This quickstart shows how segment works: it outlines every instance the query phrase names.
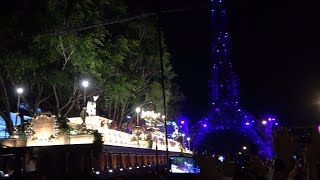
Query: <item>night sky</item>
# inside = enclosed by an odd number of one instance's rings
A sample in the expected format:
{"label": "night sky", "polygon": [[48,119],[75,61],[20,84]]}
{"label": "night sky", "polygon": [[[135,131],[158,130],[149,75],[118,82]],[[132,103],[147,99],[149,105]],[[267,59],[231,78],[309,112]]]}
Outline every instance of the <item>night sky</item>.
{"label": "night sky", "polygon": [[[259,115],[266,113],[275,114],[279,120],[289,125],[303,125],[318,121],[320,114],[320,32],[319,24],[320,12],[320,2],[315,0],[267,0],[229,0],[227,10],[230,16],[230,35],[232,58],[234,70],[240,77],[241,105],[254,114]],[[208,85],[209,71],[211,62],[210,0],[127,0],[129,7],[136,7],[143,8],[147,12],[153,12],[159,8],[164,10],[186,8],[192,9],[181,12],[163,14],[161,18],[161,24],[166,36],[166,43],[169,49],[174,69],[178,76],[176,80],[181,87],[186,99],[184,114],[194,122],[204,116],[208,108]]]}
{"label": "night sky", "polygon": [[[320,15],[319,2],[309,0],[299,1],[294,0],[288,1],[269,0],[267,1],[249,0],[233,1],[228,1],[228,12],[230,16],[230,33],[234,71],[240,76],[241,105],[254,114],[261,115],[265,113],[275,114],[279,120],[290,126],[309,124],[317,120],[320,113],[320,95],[320,58],[319,43],[320,38],[318,24]],[[210,30],[210,1],[200,0],[179,0],[171,1],[161,1],[161,9],[189,8],[193,10],[183,12],[166,14],[162,18],[162,27],[166,34],[167,43],[175,70],[179,77],[177,81],[180,85],[187,99],[184,110],[185,114],[195,121],[199,119],[207,112],[208,104],[208,92],[207,83],[209,75],[209,66],[212,62],[210,48],[211,35]],[[148,9],[156,8],[155,4],[136,0],[138,5]]]}

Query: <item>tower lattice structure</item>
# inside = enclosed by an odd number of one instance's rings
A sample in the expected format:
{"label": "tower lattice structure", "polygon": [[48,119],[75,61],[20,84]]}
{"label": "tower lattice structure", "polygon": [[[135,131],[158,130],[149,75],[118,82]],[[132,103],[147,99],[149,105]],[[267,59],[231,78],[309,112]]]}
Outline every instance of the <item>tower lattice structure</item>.
{"label": "tower lattice structure", "polygon": [[202,119],[192,127],[193,135],[193,148],[200,150],[205,150],[200,148],[203,141],[208,134],[221,132],[227,130],[232,130],[248,138],[258,147],[260,156],[271,157],[273,154],[271,142],[271,136],[272,128],[277,124],[273,116],[266,117],[267,123],[263,124],[247,111],[241,108],[239,104],[240,97],[239,88],[239,81],[237,76],[234,72],[232,67],[229,36],[228,29],[228,18],[225,3],[221,0],[211,0],[212,10],[211,8],[212,32],[212,62],[211,75],[209,83],[209,91],[210,112]]}

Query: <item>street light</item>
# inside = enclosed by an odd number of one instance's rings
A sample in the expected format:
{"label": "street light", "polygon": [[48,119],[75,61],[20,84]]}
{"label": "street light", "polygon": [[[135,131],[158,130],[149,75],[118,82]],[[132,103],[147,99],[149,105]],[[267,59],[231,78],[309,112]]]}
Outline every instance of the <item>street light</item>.
{"label": "street light", "polygon": [[183,140],[183,146],[185,142],[184,136],[185,138],[185,134],[182,134]]}
{"label": "street light", "polygon": [[84,88],[84,98],[83,113],[82,111],[83,115],[83,124],[85,124],[86,114],[86,89],[89,85],[89,82],[86,80],[85,79],[82,83],[82,85]]}
{"label": "street light", "polygon": [[84,102],[85,106],[86,106],[85,102],[86,104],[86,89],[89,85],[89,82],[85,80],[85,81],[82,82],[82,86],[84,87]]}
{"label": "street light", "polygon": [[138,106],[135,111],[136,111],[137,115],[137,126],[139,126],[139,114],[141,110],[140,106],[139,108]]}
{"label": "street light", "polygon": [[16,117],[15,122],[15,126],[17,126],[17,122],[19,114],[20,100],[21,95],[23,92],[23,88],[19,87],[21,88],[17,88],[18,98],[17,102]]}
{"label": "street light", "polygon": [[187,138],[188,143],[188,147],[190,151],[191,150],[190,143],[190,137]]}

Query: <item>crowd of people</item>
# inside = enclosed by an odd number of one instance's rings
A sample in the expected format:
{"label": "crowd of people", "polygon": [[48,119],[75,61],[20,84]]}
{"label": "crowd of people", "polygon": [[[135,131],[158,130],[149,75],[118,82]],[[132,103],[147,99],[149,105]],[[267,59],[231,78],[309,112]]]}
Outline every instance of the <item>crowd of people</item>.
{"label": "crowd of people", "polygon": [[[273,159],[262,159],[255,155],[248,155],[248,160],[245,165],[234,162],[230,155],[226,155],[225,160],[221,163],[219,162],[218,157],[206,156],[199,156],[195,157],[201,170],[201,172],[197,179],[224,180],[297,180],[319,180],[320,178],[319,170],[320,146],[320,137],[319,133],[315,128],[307,141],[302,144],[298,142],[298,138],[290,134],[285,127],[274,132],[273,140],[273,144],[275,155]],[[297,152],[298,146],[303,146],[303,151]]]}

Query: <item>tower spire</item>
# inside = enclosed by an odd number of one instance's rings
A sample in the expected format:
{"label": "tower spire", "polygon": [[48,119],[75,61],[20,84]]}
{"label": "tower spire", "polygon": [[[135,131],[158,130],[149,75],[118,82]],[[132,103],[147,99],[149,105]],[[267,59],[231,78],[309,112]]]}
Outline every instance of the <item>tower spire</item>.
{"label": "tower spire", "polygon": [[230,46],[227,20],[227,16],[225,4],[222,0],[211,0],[212,10],[211,8],[212,31],[212,53],[213,63],[211,71],[212,72],[211,79],[209,82],[210,93],[210,102],[211,106],[217,103],[226,103],[231,104],[238,103],[239,99],[238,78],[232,70],[232,66],[230,54]]}

